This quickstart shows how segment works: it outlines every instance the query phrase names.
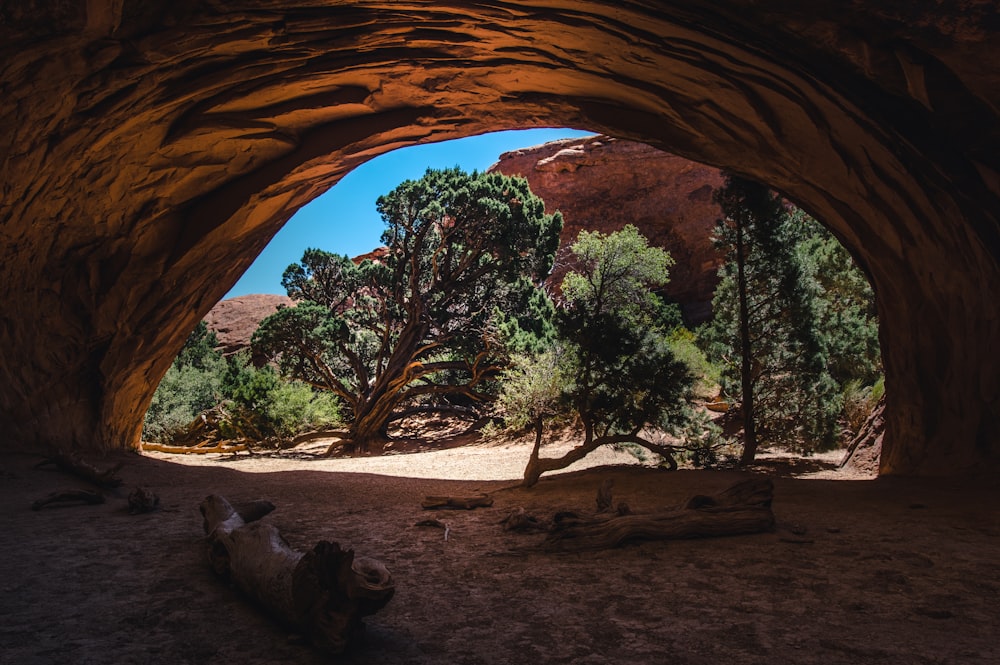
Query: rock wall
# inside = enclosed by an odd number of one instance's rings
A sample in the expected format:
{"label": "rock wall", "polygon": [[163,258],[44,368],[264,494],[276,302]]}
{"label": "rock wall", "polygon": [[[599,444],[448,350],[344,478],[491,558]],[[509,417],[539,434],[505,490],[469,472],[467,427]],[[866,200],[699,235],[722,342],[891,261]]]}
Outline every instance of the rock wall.
{"label": "rock wall", "polygon": [[644,143],[767,183],[831,227],[871,277],[879,304],[887,394],[882,473],[943,474],[1000,466],[1000,358],[991,347],[1000,337],[1000,126],[1000,23],[995,0],[884,2],[705,0],[629,3],[607,0],[573,2],[367,2],[93,0],[0,4],[0,378],[0,428],[5,446],[106,451],[135,446],[152,392],[188,333],[224,294],[291,214],[362,161],[397,147],[505,129],[545,126],[576,127]]}
{"label": "rock wall", "polygon": [[548,213],[558,210],[564,215],[564,225],[553,280],[558,282],[565,272],[569,246],[583,229],[610,233],[632,223],[655,245],[667,249],[675,261],[665,293],[682,307],[686,322],[693,325],[709,319],[721,258],[711,242],[711,234],[722,211],[711,201],[712,189],[721,186],[723,179],[718,169],[700,164],[637,142],[618,140],[605,135],[589,138],[564,140],[506,153],[490,169],[509,175],[519,175],[527,179],[533,192],[545,200]]}
{"label": "rock wall", "polygon": [[231,298],[219,302],[207,313],[204,319],[210,331],[215,333],[219,341],[219,349],[223,354],[228,355],[249,347],[252,336],[263,319],[272,314],[281,306],[293,306],[293,302],[289,297],[275,294],[254,294]]}

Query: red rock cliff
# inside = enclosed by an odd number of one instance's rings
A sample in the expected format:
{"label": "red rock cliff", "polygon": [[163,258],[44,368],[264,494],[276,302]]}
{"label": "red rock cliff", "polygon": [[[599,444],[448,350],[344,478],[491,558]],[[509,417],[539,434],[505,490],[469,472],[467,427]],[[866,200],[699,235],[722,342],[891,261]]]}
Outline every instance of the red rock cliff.
{"label": "red rock cliff", "polygon": [[666,248],[675,260],[666,295],[681,304],[687,323],[700,323],[710,316],[710,305],[721,260],[710,239],[715,222],[722,212],[711,200],[712,189],[721,185],[722,177],[718,169],[702,165],[640,143],[602,136],[579,139],[570,139],[505,153],[490,170],[526,177],[534,193],[544,199],[548,212],[560,210],[564,217],[564,226],[554,279],[560,279],[565,270],[562,266],[569,247],[582,229],[614,232],[631,222],[654,244]]}

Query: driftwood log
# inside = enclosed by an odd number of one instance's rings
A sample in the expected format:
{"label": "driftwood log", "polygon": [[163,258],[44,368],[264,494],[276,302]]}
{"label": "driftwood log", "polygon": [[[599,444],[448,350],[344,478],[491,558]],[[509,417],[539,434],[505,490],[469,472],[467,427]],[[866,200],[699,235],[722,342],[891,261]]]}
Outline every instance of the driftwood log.
{"label": "driftwood log", "polygon": [[754,478],[737,484],[715,495],[700,495],[692,497],[676,508],[649,514],[623,514],[603,513],[590,517],[581,517],[572,513],[558,514],[543,545],[544,549],[564,551],[614,548],[631,541],[676,539],[749,534],[770,530],[775,523],[771,507],[773,484],[769,478]]}
{"label": "driftwood log", "polygon": [[362,618],[375,613],[387,604],[394,594],[394,580],[384,565],[372,559],[355,556],[353,550],[344,550],[335,542],[321,541],[307,553],[293,550],[272,524],[254,521],[247,522],[225,498],[212,494],[200,504],[209,544],[209,558],[214,571],[259,604],[276,620],[305,637],[317,647],[332,653],[342,653],[363,631]]}
{"label": "driftwood log", "polygon": [[189,446],[160,444],[143,442],[141,448],[145,451],[159,452],[171,454],[219,454],[245,452],[249,450],[245,444],[227,442],[207,441],[199,445]]}

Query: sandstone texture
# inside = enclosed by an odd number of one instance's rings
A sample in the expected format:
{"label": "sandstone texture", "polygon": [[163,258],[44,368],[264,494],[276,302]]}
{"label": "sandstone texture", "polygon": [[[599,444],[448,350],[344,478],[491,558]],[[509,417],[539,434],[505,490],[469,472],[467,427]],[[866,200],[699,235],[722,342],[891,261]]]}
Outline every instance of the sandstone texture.
{"label": "sandstone texture", "polygon": [[569,126],[636,141],[765,182],[829,225],[869,273],[879,301],[887,395],[882,473],[945,474],[994,467],[1000,459],[1000,323],[1000,90],[1000,25],[996,0],[886,2],[706,0],[663,2],[372,2],[92,0],[0,4],[0,391],[0,423],[6,447],[106,451],[134,447],[154,388],[188,333],[222,296],[291,214],[364,160],[397,147],[510,128]]}
{"label": "sandstone texture", "polygon": [[262,320],[283,306],[293,306],[293,302],[289,297],[275,294],[251,294],[228,299],[218,302],[208,313],[204,319],[210,331],[215,333],[219,342],[219,349],[223,354],[228,355],[249,347],[252,336]]}
{"label": "sandstone texture", "polygon": [[618,140],[608,136],[596,136],[591,138],[570,139],[505,153],[490,170],[527,178],[533,192],[545,200],[547,212],[561,211],[565,220],[552,281],[558,283],[568,269],[569,249],[581,230],[595,230],[609,234],[631,223],[656,246],[667,249],[675,261],[665,295],[680,304],[687,323],[692,325],[708,320],[721,259],[710,238],[721,211],[711,200],[713,189],[722,185],[721,171],[636,142]]}

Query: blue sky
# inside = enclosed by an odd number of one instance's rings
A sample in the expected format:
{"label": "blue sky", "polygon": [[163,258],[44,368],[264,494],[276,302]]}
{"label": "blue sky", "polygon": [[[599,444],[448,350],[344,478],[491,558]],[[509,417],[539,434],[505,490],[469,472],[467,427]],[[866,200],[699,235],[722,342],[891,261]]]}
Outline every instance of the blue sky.
{"label": "blue sky", "polygon": [[375,200],[403,181],[421,177],[427,168],[449,168],[458,166],[467,171],[487,169],[504,152],[563,138],[587,136],[594,133],[567,129],[535,129],[500,132],[396,150],[370,160],[345,176],[337,185],[302,208],[290,219],[226,296],[228,298],[240,295],[261,293],[284,294],[280,276],[289,265],[300,260],[305,249],[312,247],[350,256],[366,253],[379,245],[383,223],[375,208]]}

